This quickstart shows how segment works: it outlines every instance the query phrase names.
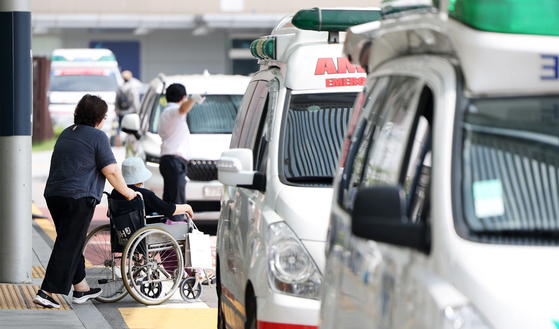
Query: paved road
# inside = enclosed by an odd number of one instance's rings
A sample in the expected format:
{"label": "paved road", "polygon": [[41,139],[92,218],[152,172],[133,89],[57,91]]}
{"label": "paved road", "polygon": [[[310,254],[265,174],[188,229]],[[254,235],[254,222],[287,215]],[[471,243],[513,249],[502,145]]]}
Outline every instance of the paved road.
{"label": "paved road", "polygon": [[[183,300],[178,292],[169,300],[161,305],[149,307],[135,301],[131,296],[127,296],[119,302],[107,304],[93,301],[94,304],[110,325],[114,328],[170,328],[184,325],[196,328],[216,328],[216,318],[217,298],[215,288],[204,285],[201,300],[195,303],[188,303]],[[43,192],[49,169],[51,152],[37,152],[32,155],[32,198],[36,206],[48,217],[48,210],[43,196]],[[109,222],[106,216],[106,202],[105,198],[97,208],[91,227],[91,229]],[[46,227],[41,234],[44,239],[52,248],[55,231]],[[113,151],[119,164],[124,160],[124,147],[114,147]],[[212,242],[215,247],[215,227],[200,227],[201,231],[212,234]],[[112,187],[107,183],[105,190],[111,191]]]}

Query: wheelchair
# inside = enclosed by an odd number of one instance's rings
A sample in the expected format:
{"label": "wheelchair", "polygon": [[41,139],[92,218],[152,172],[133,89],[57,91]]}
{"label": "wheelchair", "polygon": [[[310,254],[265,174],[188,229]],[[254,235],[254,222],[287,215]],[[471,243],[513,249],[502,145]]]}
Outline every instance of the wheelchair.
{"label": "wheelchair", "polygon": [[[117,302],[129,293],[136,301],[148,305],[158,305],[170,299],[180,287],[180,295],[187,302],[199,301],[202,291],[202,286],[196,272],[207,270],[205,269],[192,269],[190,277],[186,277],[184,257],[186,234],[198,229],[186,213],[186,224],[178,225],[167,225],[163,223],[148,223],[164,218],[160,215],[146,215],[142,195],[137,192],[138,197],[131,201],[113,199],[108,192],[104,192],[108,199],[108,215],[112,224],[102,225],[89,233],[82,251],[85,259],[86,280],[90,287],[99,287],[104,290],[97,300],[103,302]],[[115,227],[116,219],[129,219],[135,224],[120,232]]]}

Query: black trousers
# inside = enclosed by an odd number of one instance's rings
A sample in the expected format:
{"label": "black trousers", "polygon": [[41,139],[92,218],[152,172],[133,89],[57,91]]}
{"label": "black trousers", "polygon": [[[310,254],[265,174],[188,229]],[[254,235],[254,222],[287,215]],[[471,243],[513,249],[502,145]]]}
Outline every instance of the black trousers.
{"label": "black trousers", "polygon": [[68,295],[72,285],[81,282],[85,277],[85,263],[82,251],[87,235],[87,231],[91,222],[97,201],[91,197],[76,199],[65,197],[54,196],[46,198],[47,205],[54,222],[57,235],[41,288],[48,292]]}
{"label": "black trousers", "polygon": [[[161,157],[159,170],[164,180],[163,201],[170,202],[177,204],[184,204],[187,202],[186,195],[186,186],[187,164],[185,160],[176,156],[165,155]],[[181,215],[172,217],[171,220],[176,221],[183,221],[185,216]]]}

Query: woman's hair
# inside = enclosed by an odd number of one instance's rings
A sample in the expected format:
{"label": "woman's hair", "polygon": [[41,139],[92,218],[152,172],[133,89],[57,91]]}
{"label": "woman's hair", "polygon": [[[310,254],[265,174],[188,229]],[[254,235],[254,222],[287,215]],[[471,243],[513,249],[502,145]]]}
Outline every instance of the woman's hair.
{"label": "woman's hair", "polygon": [[74,123],[88,125],[94,127],[101,122],[104,118],[108,110],[107,103],[98,96],[86,94],[79,102],[76,107],[74,114]]}
{"label": "woman's hair", "polygon": [[181,84],[175,83],[168,86],[166,92],[166,98],[168,102],[177,102],[181,101],[183,97],[187,95],[186,90],[186,88]]}

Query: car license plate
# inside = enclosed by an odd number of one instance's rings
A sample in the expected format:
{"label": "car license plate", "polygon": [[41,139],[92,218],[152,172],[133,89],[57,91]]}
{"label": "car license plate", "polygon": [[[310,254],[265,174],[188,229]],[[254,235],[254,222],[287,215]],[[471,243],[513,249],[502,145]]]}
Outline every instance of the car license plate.
{"label": "car license plate", "polygon": [[221,196],[222,188],[221,186],[205,186],[203,189],[203,193],[204,197],[219,197]]}

